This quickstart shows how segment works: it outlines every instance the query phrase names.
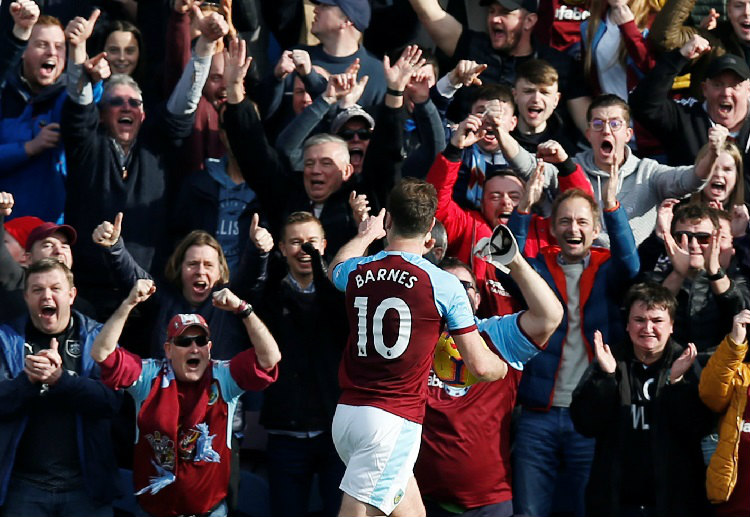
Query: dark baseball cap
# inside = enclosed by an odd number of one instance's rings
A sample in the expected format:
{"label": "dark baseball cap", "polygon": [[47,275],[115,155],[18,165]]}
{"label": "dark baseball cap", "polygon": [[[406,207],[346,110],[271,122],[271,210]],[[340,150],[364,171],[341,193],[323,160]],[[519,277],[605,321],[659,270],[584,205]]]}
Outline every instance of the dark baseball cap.
{"label": "dark baseball cap", "polygon": [[364,32],[369,25],[371,17],[371,8],[368,0],[311,0],[314,4],[338,6],[347,17],[360,32]]}
{"label": "dark baseball cap", "polygon": [[744,80],[750,79],[750,69],[744,59],[738,56],[731,54],[725,54],[712,60],[707,71],[707,77],[711,79],[726,71],[732,71]]}
{"label": "dark baseball cap", "polygon": [[538,8],[538,0],[480,0],[479,4],[482,6],[488,6],[494,3],[498,3],[507,10],[512,11],[522,8],[529,12],[536,13]]}
{"label": "dark baseball cap", "polygon": [[44,239],[57,232],[63,233],[67,237],[69,246],[75,244],[77,238],[77,234],[73,227],[64,224],[60,225],[50,222],[44,222],[32,230],[28,236],[25,247],[26,251],[30,251],[33,245],[36,241]]}

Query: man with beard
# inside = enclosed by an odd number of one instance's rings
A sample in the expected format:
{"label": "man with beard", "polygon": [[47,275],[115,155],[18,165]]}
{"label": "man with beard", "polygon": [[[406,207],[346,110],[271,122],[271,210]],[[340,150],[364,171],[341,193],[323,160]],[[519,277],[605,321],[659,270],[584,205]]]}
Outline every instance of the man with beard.
{"label": "man with beard", "polygon": [[[514,509],[516,513],[543,517],[555,512],[584,516],[583,495],[594,450],[593,440],[583,437],[573,429],[569,409],[572,393],[593,355],[594,332],[599,329],[609,342],[616,342],[621,335],[619,297],[639,271],[640,264],[633,236],[624,208],[616,199],[617,173],[615,169],[604,193],[603,212],[592,197],[577,189],[569,190],[558,195],[553,204],[550,229],[558,244],[544,248],[530,263],[546,281],[562,304],[565,312],[562,323],[552,335],[546,348],[526,364],[519,388],[518,399],[522,407],[513,452],[513,481]],[[602,216],[611,236],[611,250],[595,247],[593,243],[602,228]],[[518,246],[523,249],[524,235],[518,235]]]}
{"label": "man with beard", "polygon": [[[514,299],[504,286],[495,269],[474,255],[473,250],[480,239],[491,236],[494,227],[500,224],[506,224],[511,213],[523,196],[526,184],[509,169],[502,169],[495,172],[485,180],[480,210],[467,210],[462,208],[453,200],[452,195],[460,166],[460,156],[465,149],[475,145],[480,139],[483,121],[477,115],[469,115],[452,135],[450,143],[436,160],[427,176],[427,181],[435,186],[439,200],[436,217],[445,226],[448,237],[447,255],[454,256],[470,265],[476,277],[483,304],[479,310],[481,315],[487,316],[508,314],[518,309],[519,300]],[[566,172],[560,174],[561,188],[579,188],[590,190],[587,180],[581,169],[565,156],[564,163],[559,166]],[[564,151],[560,148],[556,156],[564,156]]]}
{"label": "man with beard", "polygon": [[487,33],[474,31],[462,26],[460,22],[443,10],[437,0],[409,0],[421,21],[440,50],[456,60],[467,59],[487,64],[488,68],[483,74],[483,81],[501,83],[511,86],[515,83],[517,66],[529,59],[545,59],[559,71],[562,95],[570,114],[581,133],[586,129],[585,112],[590,101],[579,66],[568,55],[532,40],[532,33],[537,21],[538,0],[481,0],[479,4],[488,6]]}
{"label": "man with beard", "polygon": [[[573,160],[583,168],[593,187],[596,199],[601,199],[611,180],[612,170],[617,169],[620,183],[617,187],[617,198],[624,208],[638,245],[649,236],[655,227],[657,206],[665,199],[670,197],[679,198],[699,190],[708,178],[712,167],[726,136],[726,129],[720,126],[709,129],[709,138],[712,143],[711,152],[707,153],[695,166],[671,167],[647,158],[637,158],[627,144],[632,137],[630,109],[624,101],[615,95],[607,94],[594,98],[587,112],[588,126],[586,137],[592,148],[576,155]],[[500,147],[522,177],[528,179],[536,168],[536,158],[527,151],[499,124],[494,124],[498,130]],[[558,170],[554,165],[547,163],[545,167],[545,186],[556,187]],[[607,247],[609,240],[609,227],[604,224],[598,243]]]}
{"label": "man with beard", "polygon": [[72,274],[64,263],[52,257],[37,261],[27,268],[24,293],[27,310],[26,320],[14,328],[7,325],[0,325],[0,411],[3,421],[1,433],[0,502],[5,516],[46,515],[86,516],[112,515],[111,501],[116,497],[115,479],[117,468],[112,446],[110,421],[120,406],[121,398],[99,381],[100,372],[90,355],[94,341],[101,329],[100,324],[71,308],[77,294]]}

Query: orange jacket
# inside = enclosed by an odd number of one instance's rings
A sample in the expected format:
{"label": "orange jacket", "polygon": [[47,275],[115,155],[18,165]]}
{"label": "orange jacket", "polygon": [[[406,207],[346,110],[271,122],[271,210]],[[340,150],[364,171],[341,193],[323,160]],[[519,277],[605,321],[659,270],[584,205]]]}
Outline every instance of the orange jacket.
{"label": "orange jacket", "polygon": [[727,502],[734,488],[737,480],[737,460],[741,425],[747,401],[747,392],[750,385],[750,365],[742,362],[748,349],[747,341],[738,345],[728,335],[709,360],[701,375],[699,390],[702,401],[714,412],[723,413],[719,427],[719,442],[708,467],[706,483],[707,495],[711,503]]}

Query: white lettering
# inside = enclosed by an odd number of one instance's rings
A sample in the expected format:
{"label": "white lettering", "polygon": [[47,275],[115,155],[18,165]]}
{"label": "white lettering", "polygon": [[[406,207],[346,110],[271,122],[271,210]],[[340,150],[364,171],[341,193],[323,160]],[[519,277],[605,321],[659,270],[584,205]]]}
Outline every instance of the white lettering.
{"label": "white lettering", "polygon": [[361,276],[360,275],[356,275],[355,277],[355,281],[358,288],[361,288],[364,284],[365,283]]}
{"label": "white lettering", "polygon": [[384,281],[386,276],[387,271],[386,270],[381,268],[381,269],[378,270],[377,279],[379,281]]}
{"label": "white lettering", "polygon": [[364,277],[359,274],[355,275],[355,281],[358,288],[369,282],[382,281],[390,281],[398,283],[410,289],[411,289],[418,280],[416,276],[410,274],[409,271],[396,269],[386,269],[380,268],[376,273],[371,270],[367,270],[364,274]]}
{"label": "white lettering", "polygon": [[650,429],[649,425],[646,421],[645,414],[645,408],[641,406],[631,405],[631,413],[633,429],[649,430]]}

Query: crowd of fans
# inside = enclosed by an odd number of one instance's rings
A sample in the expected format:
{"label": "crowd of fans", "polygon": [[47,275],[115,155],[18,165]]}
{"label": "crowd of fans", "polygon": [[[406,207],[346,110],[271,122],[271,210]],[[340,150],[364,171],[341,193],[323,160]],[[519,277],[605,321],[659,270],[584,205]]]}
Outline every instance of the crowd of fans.
{"label": "crowd of fans", "polygon": [[[436,223],[423,256],[459,278],[485,339],[510,366],[504,379],[459,387],[432,374],[423,381],[422,447],[413,469],[428,516],[750,516],[750,376],[746,327],[750,322],[750,0],[311,0],[118,0],[92,1],[16,0],[0,7],[0,516],[113,515],[113,502],[123,497],[122,470],[133,471],[124,488],[148,515],[238,516],[240,455],[246,408],[258,406],[268,439],[265,454],[271,514],[281,516],[308,515],[312,479],[316,477],[322,515],[336,515],[341,507],[344,469],[330,430],[340,391],[339,366],[358,306],[327,279],[328,265],[341,248],[390,204],[389,193],[407,177],[426,182],[437,195]],[[481,251],[501,223],[511,230],[524,257],[503,268]],[[518,313],[524,345],[509,343],[496,319]],[[400,495],[378,511],[399,515]]]}

